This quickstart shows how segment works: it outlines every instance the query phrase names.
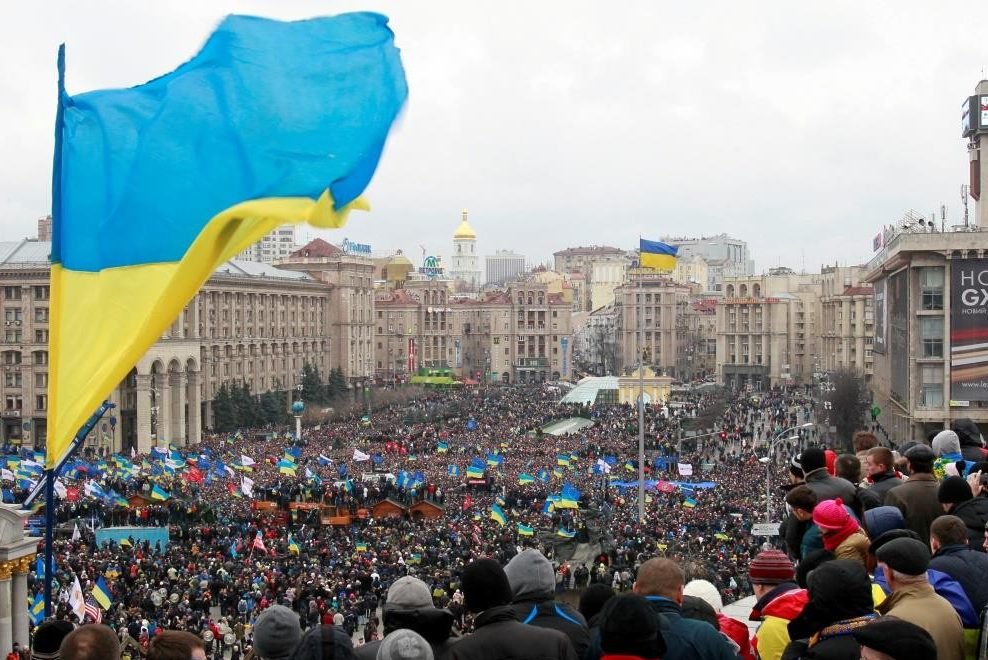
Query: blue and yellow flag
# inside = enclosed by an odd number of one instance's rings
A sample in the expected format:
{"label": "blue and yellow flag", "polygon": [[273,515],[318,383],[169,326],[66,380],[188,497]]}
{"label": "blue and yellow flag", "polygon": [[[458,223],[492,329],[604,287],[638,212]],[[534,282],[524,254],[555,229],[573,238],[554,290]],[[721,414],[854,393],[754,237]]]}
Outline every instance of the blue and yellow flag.
{"label": "blue and yellow flag", "polygon": [[101,607],[105,610],[109,610],[112,605],[112,599],[110,595],[110,591],[103,577],[101,575],[92,589],[92,596]]}
{"label": "blue and yellow flag", "polygon": [[557,536],[566,539],[573,539],[576,535],[576,531],[566,530],[563,528],[557,529]]}
{"label": "blue and yellow flag", "polygon": [[496,503],[491,506],[490,513],[490,518],[498,523],[503,527],[506,523],[506,517],[503,509]]}
{"label": "blue and yellow flag", "polygon": [[47,466],[55,465],[82,424],[177,316],[217,267],[280,225],[303,222],[326,228],[342,227],[352,209],[368,209],[361,196],[374,173],[391,127],[407,97],[407,88],[398,50],[384,16],[366,12],[291,22],[243,16],[226,17],[196,56],[169,73],[136,87],[69,95],[64,88],[64,49],[60,49],[53,178],[49,417]]}
{"label": "blue and yellow flag", "polygon": [[527,473],[520,473],[518,477],[518,485],[527,485],[531,484],[535,482],[535,478],[531,475]]}
{"label": "blue and yellow flag", "polygon": [[534,536],[534,528],[519,522],[517,525],[517,531],[520,536]]}
{"label": "blue and yellow flag", "polygon": [[29,609],[29,618],[31,619],[31,623],[36,626],[43,622],[45,618],[45,610],[44,595],[40,593],[36,595],[36,596]]}
{"label": "blue and yellow flag", "polygon": [[649,268],[666,272],[670,272],[675,269],[677,262],[678,247],[669,245],[661,242],[640,239],[640,258],[639,263],[641,268]]}
{"label": "blue and yellow flag", "polygon": [[289,534],[288,547],[289,552],[296,555],[300,555],[300,546]]}
{"label": "blue and yellow flag", "polygon": [[151,498],[155,500],[162,501],[170,499],[170,493],[158,485],[156,483],[152,488],[151,494]]}

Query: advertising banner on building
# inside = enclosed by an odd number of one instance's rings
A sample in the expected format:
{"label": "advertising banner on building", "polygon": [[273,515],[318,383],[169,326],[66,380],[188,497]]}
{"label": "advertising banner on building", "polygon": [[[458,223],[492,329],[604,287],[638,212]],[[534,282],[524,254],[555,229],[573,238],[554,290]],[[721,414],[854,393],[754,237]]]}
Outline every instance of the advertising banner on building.
{"label": "advertising banner on building", "polygon": [[988,259],[960,259],[951,261],[951,322],[950,337],[951,401],[988,401]]}
{"label": "advertising banner on building", "polygon": [[569,357],[568,353],[569,341],[569,337],[562,337],[560,340],[562,359],[561,377],[566,378],[569,376]]}
{"label": "advertising banner on building", "polygon": [[909,298],[907,270],[902,270],[888,278],[886,291],[889,308],[889,323],[890,387],[892,397],[901,403],[909,404],[909,313],[908,302]]}
{"label": "advertising banner on building", "polygon": [[462,361],[462,352],[461,343],[460,339],[454,339],[454,368],[460,369],[463,366]]}
{"label": "advertising banner on building", "polygon": [[410,376],[415,375],[417,362],[416,347],[416,343],[415,338],[408,338],[407,359],[406,371]]}
{"label": "advertising banner on building", "polygon": [[875,283],[873,288],[874,294],[873,308],[874,320],[874,334],[873,351],[884,354],[886,352],[887,340],[886,334],[887,320],[887,307],[886,298],[887,280],[883,279]]}

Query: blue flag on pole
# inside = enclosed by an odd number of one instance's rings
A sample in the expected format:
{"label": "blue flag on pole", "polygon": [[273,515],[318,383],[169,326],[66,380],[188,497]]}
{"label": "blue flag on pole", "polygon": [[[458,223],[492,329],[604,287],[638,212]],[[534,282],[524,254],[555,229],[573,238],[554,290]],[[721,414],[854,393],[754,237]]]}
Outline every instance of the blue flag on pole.
{"label": "blue flag on pole", "polygon": [[373,175],[392,124],[408,96],[399,53],[385,17],[370,13],[356,13],[290,22],[234,15],[223,20],[199,53],[173,71],[136,87],[69,95],[64,88],[64,49],[59,52],[59,100],[56,115],[52,213],[50,367],[47,464],[50,468],[64,454],[74,434],[166,328],[218,266],[283,223],[307,222],[322,228],[342,227],[350,210],[368,208],[361,196]]}

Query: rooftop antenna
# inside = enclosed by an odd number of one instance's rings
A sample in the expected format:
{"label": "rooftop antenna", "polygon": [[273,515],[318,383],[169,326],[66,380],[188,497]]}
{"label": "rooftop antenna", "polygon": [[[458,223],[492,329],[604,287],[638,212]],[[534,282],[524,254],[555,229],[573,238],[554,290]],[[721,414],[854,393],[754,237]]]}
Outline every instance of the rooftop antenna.
{"label": "rooftop antenna", "polygon": [[963,206],[963,224],[966,230],[969,226],[968,202],[969,192],[969,184],[961,184],[961,198]]}

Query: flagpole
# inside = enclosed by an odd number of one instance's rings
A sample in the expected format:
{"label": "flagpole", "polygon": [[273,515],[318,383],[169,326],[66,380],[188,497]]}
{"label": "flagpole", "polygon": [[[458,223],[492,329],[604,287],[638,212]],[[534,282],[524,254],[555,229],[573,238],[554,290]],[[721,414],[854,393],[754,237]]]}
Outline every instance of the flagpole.
{"label": "flagpole", "polygon": [[56,470],[49,467],[46,471],[47,480],[45,486],[45,521],[46,525],[45,538],[45,575],[44,592],[45,614],[46,618],[54,614],[52,607],[53,557],[54,527],[54,512],[55,508],[54,497],[54,485]]}
{"label": "flagpole", "polygon": [[644,460],[645,456],[644,447],[644,308],[643,275],[640,252],[638,277],[639,281],[638,292],[638,341],[639,363],[639,426],[638,507],[638,515],[640,524],[645,522],[644,480]]}

